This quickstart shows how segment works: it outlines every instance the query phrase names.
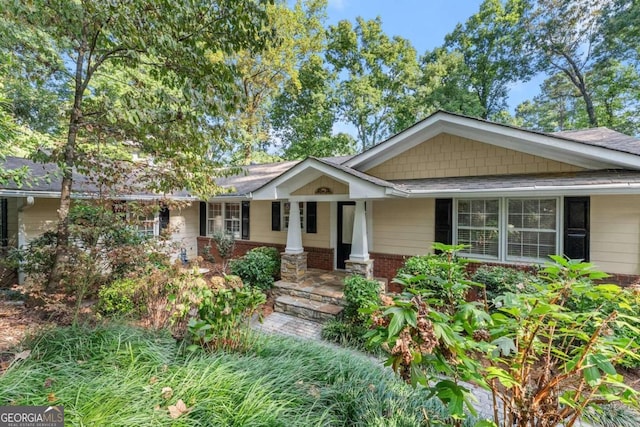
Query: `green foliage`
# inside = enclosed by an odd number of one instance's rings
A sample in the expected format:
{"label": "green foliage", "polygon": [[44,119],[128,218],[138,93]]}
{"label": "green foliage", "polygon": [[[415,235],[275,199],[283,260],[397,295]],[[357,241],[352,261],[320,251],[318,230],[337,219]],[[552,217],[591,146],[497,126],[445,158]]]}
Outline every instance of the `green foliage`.
{"label": "green foliage", "polygon": [[430,303],[437,307],[449,307],[453,308],[464,301],[469,286],[466,282],[466,259],[455,256],[455,252],[461,248],[461,246],[451,248],[436,244],[433,248],[442,252],[438,254],[430,254],[422,256],[415,256],[406,260],[404,265],[399,269],[394,282],[410,288],[418,290],[424,295],[431,297]]}
{"label": "green foliage", "polygon": [[541,282],[536,275],[514,268],[498,266],[481,266],[476,271],[472,277],[473,281],[484,285],[487,300],[492,306],[495,299],[507,293],[531,292],[535,291],[534,284],[538,284]]}
{"label": "green foliage", "polygon": [[103,287],[98,291],[98,298],[97,309],[99,313],[109,316],[118,316],[127,315],[133,312],[136,308],[134,301],[134,296],[138,291],[139,285],[139,281],[132,279],[119,279]]}
{"label": "green foliage", "polygon": [[274,267],[272,272],[273,278],[278,278],[280,274],[281,262],[280,252],[276,248],[267,246],[260,246],[262,247],[257,247],[250,250],[249,252],[257,252],[262,253],[266,255],[273,261]]}
{"label": "green foliage", "polygon": [[245,285],[266,291],[272,287],[274,282],[274,278],[279,272],[279,257],[276,259],[269,253],[262,251],[248,251],[241,259],[232,260],[230,266],[231,273],[241,277]]}
{"label": "green foliage", "polygon": [[[465,405],[471,412],[470,393],[460,381],[471,381],[492,391],[495,400],[505,404],[504,412],[496,414],[495,424],[523,427],[531,425],[555,425],[562,422],[573,425],[587,407],[599,408],[602,403],[616,401],[626,405],[639,406],[638,393],[626,385],[616,368],[625,356],[638,360],[640,318],[634,313],[622,313],[634,303],[618,286],[593,283],[606,277],[590,264],[553,255],[553,262],[540,273],[544,283],[531,285],[535,289],[529,293],[507,293],[496,299],[501,308],[491,315],[479,303],[462,303],[448,310],[430,305],[420,289],[412,289],[372,310],[372,323],[377,329],[370,334],[370,342],[381,346],[390,353],[388,364],[408,382],[426,387],[445,404],[451,415],[462,418]],[[608,313],[585,302],[583,307],[576,306],[573,302],[590,300],[604,302],[614,307]],[[441,245],[439,249],[450,255],[450,262],[454,262],[455,247]],[[636,334],[633,338],[616,332],[616,328],[626,328]],[[408,277],[404,282],[411,284],[412,280]]]}
{"label": "green foliage", "polygon": [[367,350],[367,340],[366,336],[369,331],[369,329],[360,322],[356,322],[337,319],[333,319],[324,323],[321,333],[323,339],[340,345],[346,347],[352,348],[363,351]]}
{"label": "green foliage", "polygon": [[210,350],[247,350],[251,344],[249,337],[249,323],[251,316],[266,300],[265,295],[258,289],[235,287],[215,289],[201,287],[193,294],[192,305],[197,309],[197,315],[190,318],[187,326],[190,341],[194,343],[190,348],[194,349],[200,346]]}
{"label": "green foliage", "polygon": [[[71,425],[135,425],[286,426],[297,427],[320,426],[388,426],[407,427],[451,424],[438,400],[428,399],[424,391],[405,387],[368,357],[334,347],[273,335],[260,337],[249,353],[225,352],[183,352],[169,334],[110,324],[95,328],[56,328],[42,333],[26,344],[31,351],[31,356],[15,363],[0,377],[0,405],[41,405],[51,401],[65,406],[65,418]],[[190,410],[176,419],[170,418],[168,406],[176,404],[181,399]]]}
{"label": "green foliage", "polygon": [[381,286],[379,282],[375,280],[370,280],[358,275],[351,275],[344,280],[344,297],[346,304],[344,310],[344,315],[346,320],[355,324],[361,324],[368,316],[360,311],[374,305],[379,304],[380,300]]}

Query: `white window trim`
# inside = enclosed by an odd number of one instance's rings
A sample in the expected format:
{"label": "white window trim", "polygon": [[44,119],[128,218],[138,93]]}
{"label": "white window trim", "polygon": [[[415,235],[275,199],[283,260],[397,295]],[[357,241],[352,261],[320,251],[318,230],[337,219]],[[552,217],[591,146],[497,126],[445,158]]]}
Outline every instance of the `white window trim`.
{"label": "white window trim", "polygon": [[512,257],[508,257],[508,200],[518,199],[519,200],[535,200],[552,199],[556,201],[556,227],[555,254],[561,254],[563,250],[563,234],[564,226],[563,219],[564,197],[530,196],[487,196],[485,197],[462,197],[453,199],[452,226],[452,237],[454,246],[458,244],[458,202],[461,200],[493,200],[498,199],[499,203],[499,224],[498,231],[499,235],[498,246],[498,257],[484,256],[480,254],[463,253],[463,256],[473,259],[477,259],[483,261],[528,264],[539,264],[546,261],[545,259],[534,258]]}
{"label": "white window trim", "polygon": [[[299,201],[300,219],[301,231],[306,234],[306,202]],[[282,223],[281,231],[288,231],[288,222],[286,221],[285,206],[286,203],[291,203],[291,201],[281,201],[281,206],[280,210],[281,216],[281,225]]]}
{"label": "white window trim", "polygon": [[[213,236],[216,232],[220,232],[231,235],[227,231],[227,221],[237,221],[239,225],[238,235],[231,236],[236,240],[242,240],[242,201],[229,201],[225,202],[221,201],[212,201],[207,203],[206,216],[207,232],[207,236]],[[210,208],[212,204],[220,204],[221,219],[220,228],[219,230],[212,229],[211,224],[214,224],[215,229],[215,218],[210,218]],[[227,204],[235,204],[239,206],[239,213],[237,219],[231,218],[227,218],[226,213],[226,208]]]}

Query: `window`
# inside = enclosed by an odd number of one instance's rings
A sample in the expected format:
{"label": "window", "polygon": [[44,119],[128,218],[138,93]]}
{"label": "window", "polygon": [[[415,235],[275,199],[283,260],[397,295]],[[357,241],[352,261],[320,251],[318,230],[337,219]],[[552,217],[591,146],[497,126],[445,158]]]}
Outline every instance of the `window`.
{"label": "window", "polygon": [[508,199],[508,218],[507,259],[514,260],[531,260],[544,259],[556,253],[557,229],[557,204],[555,199]]}
{"label": "window", "polygon": [[[284,225],[284,230],[288,230],[290,207],[290,202],[283,202],[283,206],[282,213],[283,211],[283,216],[282,220]],[[305,230],[305,202],[299,202],[300,220],[300,225],[301,229]]]}
{"label": "window", "polygon": [[455,243],[470,246],[462,252],[472,257],[502,261],[520,261],[541,262],[547,260],[548,256],[559,252],[559,222],[558,199],[554,198],[535,199],[527,198],[494,198],[490,199],[460,199],[455,202],[456,212],[454,216],[456,220]]}
{"label": "window", "polygon": [[137,223],[138,230],[138,234],[145,237],[153,237],[157,234],[155,224],[156,226],[156,221],[155,214],[151,213],[144,215],[139,215]]}
{"label": "window", "polygon": [[158,213],[154,212],[147,212],[150,210],[150,206],[137,203],[138,202],[114,201],[112,205],[113,212],[122,220],[137,228],[139,236],[153,237],[159,235],[159,228]]}
{"label": "window", "polygon": [[457,218],[458,222],[457,239],[459,244],[469,245],[470,247],[462,252],[478,256],[497,259],[499,256],[499,199],[493,199],[491,200],[458,200],[458,209]]}
{"label": "window", "polygon": [[238,202],[214,202],[208,203],[207,214],[207,234],[211,235],[222,232],[237,239],[241,239],[241,204]]}

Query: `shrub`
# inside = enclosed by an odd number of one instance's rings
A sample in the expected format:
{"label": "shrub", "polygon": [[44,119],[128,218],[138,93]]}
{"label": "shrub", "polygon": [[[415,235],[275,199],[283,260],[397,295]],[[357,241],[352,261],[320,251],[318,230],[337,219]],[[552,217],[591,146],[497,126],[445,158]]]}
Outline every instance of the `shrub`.
{"label": "shrub", "polygon": [[200,346],[210,350],[246,350],[250,347],[249,334],[249,323],[251,316],[266,300],[265,295],[258,289],[235,287],[212,289],[208,287],[198,287],[194,292],[191,299],[192,307],[182,313],[189,314],[195,308],[196,316],[190,316],[187,327],[189,334],[189,339],[194,343],[189,349],[194,349]]}
{"label": "shrub", "polygon": [[493,301],[498,297],[503,295],[508,292],[513,293],[523,292],[528,293],[535,291],[534,284],[538,284],[542,282],[536,275],[512,268],[499,266],[481,266],[472,277],[473,281],[484,285],[486,293],[487,301],[493,306]]}
{"label": "shrub", "polygon": [[380,298],[380,283],[374,280],[369,280],[359,275],[351,275],[344,280],[344,297],[346,304],[344,311],[345,319],[353,323],[361,324],[368,316],[359,312],[361,309],[365,309],[378,303]]}
{"label": "shrub", "polygon": [[262,247],[257,247],[250,250],[249,252],[259,252],[265,254],[270,257],[273,261],[275,265],[273,274],[274,278],[278,278],[280,274],[281,262],[280,252],[276,248],[267,246],[260,246]]}
{"label": "shrub", "polygon": [[[464,303],[447,312],[430,306],[418,291],[412,290],[393,299],[384,299],[384,305],[373,311],[372,322],[377,328],[370,340],[391,353],[387,364],[413,385],[421,384],[446,404],[452,416],[462,417],[465,404],[472,411],[469,392],[461,381],[472,381],[492,392],[494,402],[503,402],[504,410],[494,412],[494,425],[525,427],[536,425],[574,425],[588,407],[603,410],[601,405],[614,401],[638,407],[638,392],[625,385],[616,365],[624,357],[640,358],[637,354],[640,344],[635,340],[617,333],[618,327],[639,331],[640,320],[635,313],[623,314],[631,305],[627,295],[616,285],[593,283],[607,276],[593,269],[591,264],[552,255],[554,263],[547,266],[541,274],[544,284],[535,286],[533,293],[508,293],[498,298],[501,308],[490,316],[478,302]],[[613,308],[610,313],[573,305],[572,301],[591,300],[610,303]]]}
{"label": "shrub", "polygon": [[351,347],[358,350],[364,350],[367,348],[366,341],[367,343],[366,335],[369,330],[367,327],[361,324],[338,319],[333,319],[324,323],[321,334],[323,339],[346,347]]}
{"label": "shrub", "polygon": [[469,261],[463,258],[457,257],[456,253],[464,246],[447,246],[435,242],[434,250],[440,251],[440,254],[431,254],[423,256],[416,256],[409,258],[399,270],[394,282],[410,288],[426,297],[430,298],[430,304],[439,307],[444,307],[451,309],[465,302],[465,297],[470,287],[467,279],[466,266]]}
{"label": "shrub", "polygon": [[127,315],[132,313],[136,308],[135,297],[139,290],[139,282],[133,279],[118,279],[110,284],[101,288],[98,294],[99,298],[97,306],[98,312],[104,315],[110,316],[117,315]]}
{"label": "shrub", "polygon": [[271,288],[274,282],[274,276],[277,271],[277,264],[271,256],[263,252],[257,251],[248,251],[242,258],[231,261],[230,268],[231,273],[241,277],[246,286],[254,287],[265,291]]}

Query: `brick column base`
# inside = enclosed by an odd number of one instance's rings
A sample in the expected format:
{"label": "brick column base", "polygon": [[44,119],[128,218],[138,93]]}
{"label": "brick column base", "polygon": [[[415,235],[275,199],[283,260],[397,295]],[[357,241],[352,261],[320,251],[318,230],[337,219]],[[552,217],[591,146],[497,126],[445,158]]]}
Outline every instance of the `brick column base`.
{"label": "brick column base", "polygon": [[307,253],[305,252],[299,254],[293,254],[281,253],[281,280],[288,282],[297,283],[301,282],[303,280],[307,270]]}
{"label": "brick column base", "polygon": [[349,260],[345,261],[345,267],[346,271],[350,274],[354,274],[362,276],[369,280],[374,278],[373,270],[374,262],[373,258],[365,261],[357,261]]}

